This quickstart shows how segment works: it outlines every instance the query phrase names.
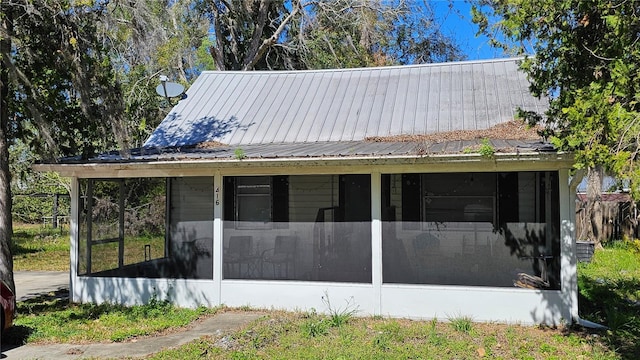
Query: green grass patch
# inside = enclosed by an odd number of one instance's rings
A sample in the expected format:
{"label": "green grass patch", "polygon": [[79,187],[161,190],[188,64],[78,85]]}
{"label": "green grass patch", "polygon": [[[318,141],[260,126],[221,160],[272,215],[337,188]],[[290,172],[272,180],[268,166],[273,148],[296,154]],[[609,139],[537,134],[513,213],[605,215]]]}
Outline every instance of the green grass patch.
{"label": "green grass patch", "polygon": [[69,271],[69,262],[70,240],[68,227],[59,228],[55,229],[49,226],[45,226],[37,224],[17,224],[13,223],[13,244],[12,251],[15,271],[31,271],[35,270],[44,271]]}
{"label": "green grass patch", "polygon": [[473,324],[473,335],[453,329],[450,322],[426,321],[415,321],[403,319],[390,319],[367,317],[353,318],[338,327],[325,326],[322,335],[308,336],[307,324],[312,317],[315,322],[323,318],[329,323],[329,315],[273,311],[238,332],[198,340],[179,348],[161,352],[150,357],[152,359],[186,359],[197,358],[220,359],[458,359],[495,358],[545,359],[549,358],[568,359],[619,359],[618,355],[599,342],[588,336],[573,335],[566,330],[496,324]]}
{"label": "green grass patch", "polygon": [[611,329],[603,333],[603,338],[608,344],[625,358],[640,358],[640,254],[632,241],[616,241],[603,249],[596,251],[590,263],[582,263],[578,265],[579,300],[581,317],[607,326]]}
{"label": "green grass patch", "polygon": [[457,316],[450,319],[449,319],[451,327],[456,331],[464,333],[469,334],[472,332],[473,328],[473,319],[469,316]]}
{"label": "green grass patch", "polygon": [[[13,224],[13,244],[12,251],[14,262],[14,271],[69,271],[70,238],[68,227],[55,229],[51,227],[37,224]],[[164,236],[148,236],[143,235],[135,237],[126,236],[124,243],[124,265],[142,262],[146,260],[145,256],[149,255],[149,260],[161,258],[165,256],[165,241]],[[118,268],[118,242],[93,245],[93,252],[92,271],[100,271]],[[81,242],[79,254],[80,268],[81,274],[86,267],[85,252],[85,244]],[[149,246],[150,254],[145,254],[145,246]]]}
{"label": "green grass patch", "polygon": [[138,337],[155,334],[167,330],[186,326],[200,317],[213,314],[218,310],[206,308],[188,309],[175,307],[167,301],[161,301],[154,298],[146,305],[134,306],[129,307],[110,304],[70,304],[66,299],[45,296],[18,303],[17,318],[14,323],[14,327],[8,331],[5,341],[16,344],[31,343],[79,343],[102,342],[119,342]]}

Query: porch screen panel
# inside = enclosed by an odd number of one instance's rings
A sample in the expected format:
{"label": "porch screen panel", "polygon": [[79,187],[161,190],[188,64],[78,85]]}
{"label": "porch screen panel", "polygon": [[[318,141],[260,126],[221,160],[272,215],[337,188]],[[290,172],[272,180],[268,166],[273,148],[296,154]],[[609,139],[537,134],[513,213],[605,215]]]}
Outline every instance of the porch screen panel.
{"label": "porch screen panel", "polygon": [[79,275],[109,277],[160,277],[162,272],[162,262],[166,255],[165,225],[166,221],[166,180],[162,178],[134,178],[130,179],[80,179],[80,211],[79,254],[78,271]]}
{"label": "porch screen panel", "polygon": [[[504,172],[495,173],[397,174],[383,175],[382,197],[389,199],[387,208],[383,209],[383,282],[390,283],[510,287],[549,289],[559,289],[559,238],[558,181],[557,172]],[[416,199],[420,200],[420,208],[416,209]]]}
{"label": "porch screen panel", "polygon": [[170,179],[169,244],[169,258],[172,265],[169,277],[180,278],[213,279],[213,242],[214,194],[213,177],[183,177]]}
{"label": "porch screen panel", "polygon": [[121,222],[120,217],[122,210],[120,204],[122,181],[118,180],[106,180],[80,179],[80,188],[79,217],[80,221],[78,265],[78,274],[92,276],[103,273],[120,267],[119,255]]}
{"label": "porch screen panel", "polygon": [[[224,279],[299,280],[306,281],[371,282],[370,175],[306,175],[294,176],[224,177]],[[243,210],[253,205],[250,211]]]}

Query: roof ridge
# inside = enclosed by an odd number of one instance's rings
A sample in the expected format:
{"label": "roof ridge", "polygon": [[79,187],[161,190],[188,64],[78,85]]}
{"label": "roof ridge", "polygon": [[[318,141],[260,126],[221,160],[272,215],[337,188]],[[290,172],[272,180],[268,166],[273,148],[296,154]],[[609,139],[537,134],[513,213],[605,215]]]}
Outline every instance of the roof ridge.
{"label": "roof ridge", "polygon": [[320,69],[298,70],[253,70],[249,71],[233,70],[226,71],[210,70],[202,71],[201,74],[240,74],[244,75],[267,74],[295,74],[308,73],[335,72],[352,72],[361,71],[382,70],[405,69],[415,68],[434,67],[459,66],[466,65],[519,61],[524,59],[524,57],[514,57],[510,58],[481,59],[475,60],[468,60],[434,63],[403,65],[380,66],[372,67]]}

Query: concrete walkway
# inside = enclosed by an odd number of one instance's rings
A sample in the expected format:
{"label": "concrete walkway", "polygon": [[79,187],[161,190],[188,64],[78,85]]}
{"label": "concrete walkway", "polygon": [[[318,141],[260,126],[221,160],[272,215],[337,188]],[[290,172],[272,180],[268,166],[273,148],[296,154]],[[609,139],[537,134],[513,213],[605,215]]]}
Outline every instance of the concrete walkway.
{"label": "concrete walkway", "polygon": [[[6,344],[1,344],[0,353],[0,359],[70,359],[99,358],[108,359],[128,357],[141,357],[150,355],[167,348],[177,347],[207,335],[217,335],[237,329],[262,316],[260,313],[242,312],[225,312],[195,323],[187,329],[161,336],[138,339],[134,341],[119,343],[102,343],[77,345],[71,344],[31,345],[18,346]],[[13,272],[16,285],[16,301],[24,301],[42,295],[54,292],[63,294],[67,297],[69,286],[69,272],[30,271]]]}
{"label": "concrete walkway", "polygon": [[242,327],[259,318],[263,314],[247,312],[225,312],[196,323],[186,330],[177,332],[162,336],[143,338],[132,342],[87,344],[80,345],[68,344],[40,345],[27,345],[11,348],[2,346],[2,353],[0,359],[68,359],[101,358],[106,359],[147,356],[168,348],[177,347],[207,335],[219,335]]}
{"label": "concrete walkway", "polygon": [[14,280],[16,287],[16,301],[23,301],[45,294],[62,290],[69,290],[69,281],[70,277],[69,272],[39,271],[16,271],[14,274]]}

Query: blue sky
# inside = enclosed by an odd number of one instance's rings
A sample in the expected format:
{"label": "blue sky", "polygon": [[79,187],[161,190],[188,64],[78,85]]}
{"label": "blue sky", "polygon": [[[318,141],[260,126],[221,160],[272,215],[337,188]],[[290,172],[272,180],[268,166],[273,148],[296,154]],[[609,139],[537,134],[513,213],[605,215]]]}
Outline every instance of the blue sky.
{"label": "blue sky", "polygon": [[[501,58],[508,57],[501,50],[490,47],[487,37],[476,37],[476,33],[478,28],[471,20],[471,6],[465,0],[432,0],[428,2],[433,9],[437,18],[441,21],[441,29],[442,33],[453,38],[470,60]],[[449,8],[451,2],[453,5],[453,10]],[[412,0],[416,2],[422,0]]]}

